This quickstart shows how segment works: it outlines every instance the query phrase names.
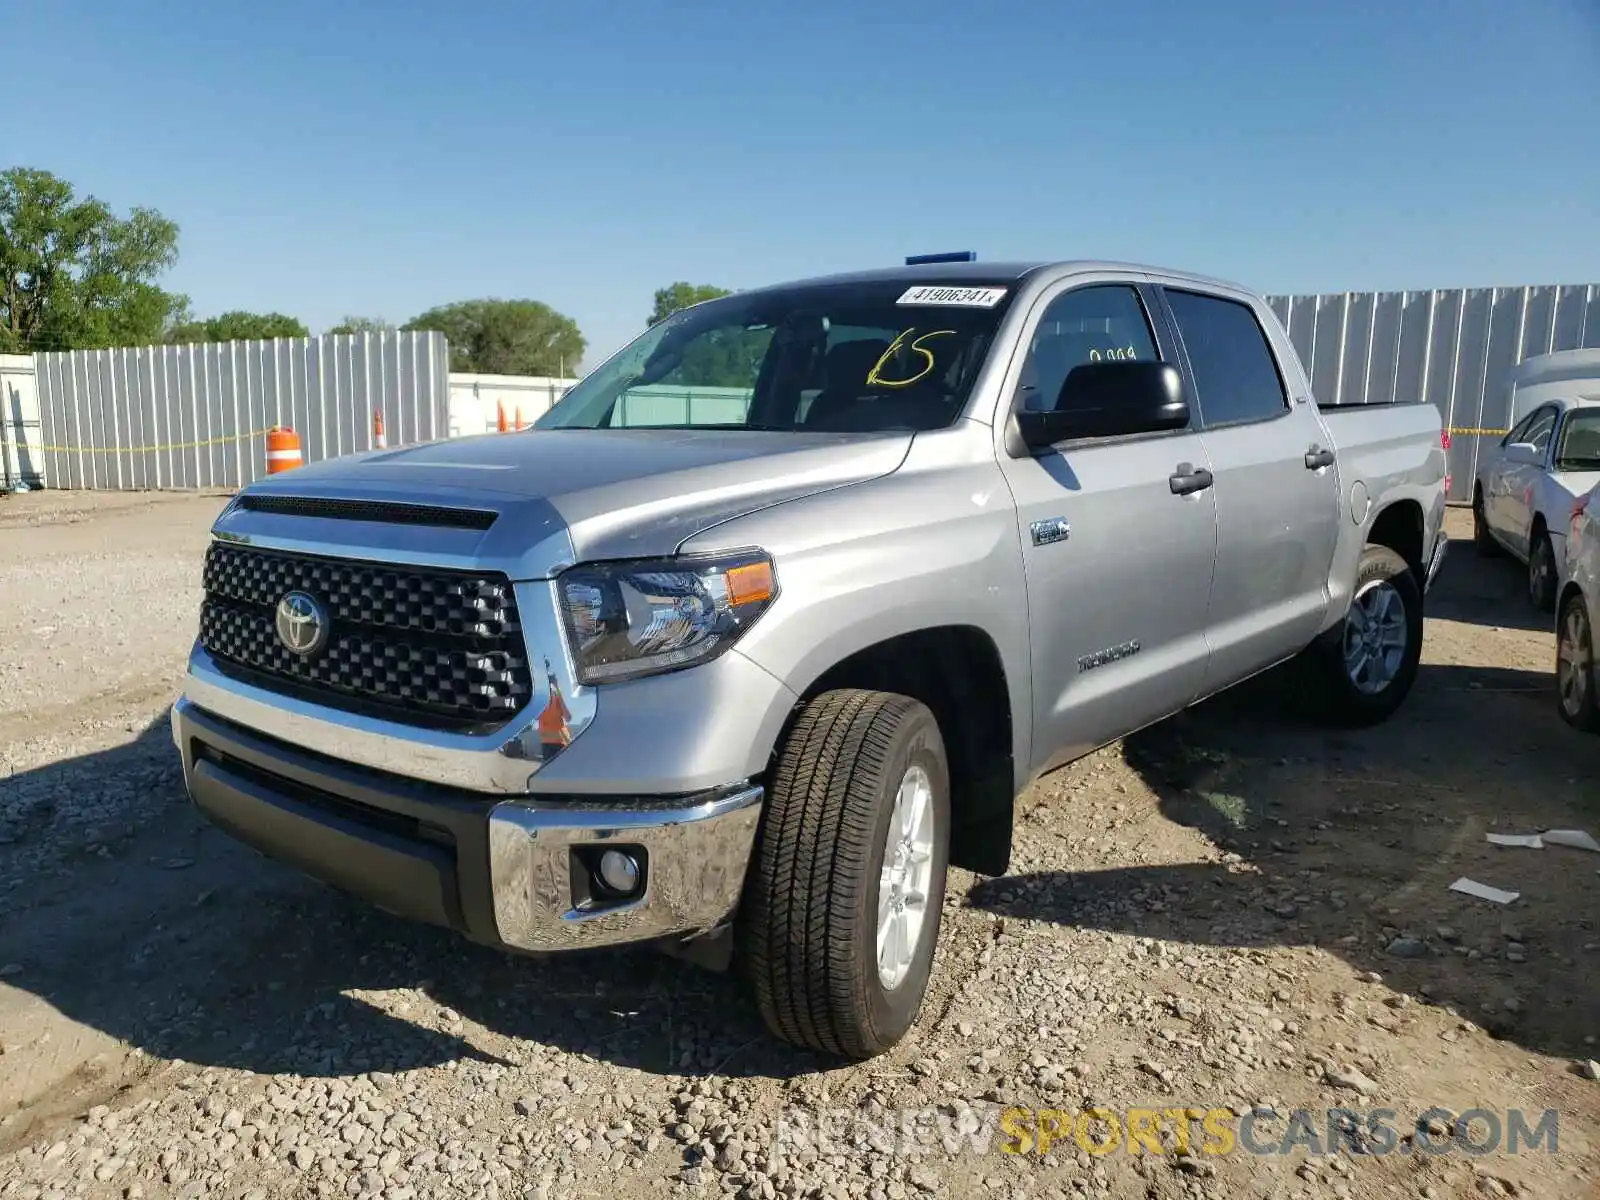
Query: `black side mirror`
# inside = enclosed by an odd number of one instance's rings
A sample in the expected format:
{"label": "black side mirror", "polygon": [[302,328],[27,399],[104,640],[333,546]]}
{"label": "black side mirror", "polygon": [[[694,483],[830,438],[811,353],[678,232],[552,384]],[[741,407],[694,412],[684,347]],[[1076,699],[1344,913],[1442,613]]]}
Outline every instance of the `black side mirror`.
{"label": "black side mirror", "polygon": [[1022,411],[1015,415],[1024,445],[1035,450],[1074,438],[1128,435],[1178,429],[1189,425],[1190,414],[1179,372],[1169,363],[1118,360],[1081,364],[1073,368],[1064,380],[1053,411]]}

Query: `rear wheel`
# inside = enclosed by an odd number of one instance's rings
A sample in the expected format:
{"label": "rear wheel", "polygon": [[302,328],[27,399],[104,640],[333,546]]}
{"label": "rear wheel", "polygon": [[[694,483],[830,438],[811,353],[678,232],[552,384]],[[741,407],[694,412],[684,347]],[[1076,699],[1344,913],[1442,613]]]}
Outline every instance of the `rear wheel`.
{"label": "rear wheel", "polygon": [[1324,715],[1337,723],[1355,726],[1375,724],[1388,718],[1402,703],[1414,683],[1420,658],[1423,634],[1423,605],[1421,588],[1411,568],[1397,552],[1382,545],[1368,545],[1362,552],[1351,602],[1343,623],[1330,632],[1315,649],[1313,660],[1320,673]]}
{"label": "rear wheel", "polygon": [[1557,624],[1557,663],[1556,676],[1559,708],[1562,718],[1575,728],[1591,732],[1600,731],[1600,700],[1596,700],[1600,681],[1596,675],[1593,629],[1583,596],[1575,591],[1563,605]]}
{"label": "rear wheel", "polygon": [[1528,580],[1529,600],[1538,611],[1549,613],[1554,611],[1558,583],[1556,563],[1552,544],[1548,534],[1543,527],[1536,527],[1532,540],[1528,560]]}
{"label": "rear wheel", "polygon": [[1483,500],[1481,489],[1475,487],[1472,508],[1474,541],[1477,552],[1484,557],[1495,557],[1501,555],[1503,551],[1491,533],[1484,511]]}
{"label": "rear wheel", "polygon": [[949,768],[939,728],[929,708],[909,696],[843,688],[822,694],[806,705],[783,743],[763,817],[740,921],[740,946],[763,1019],[775,1034],[796,1045],[853,1059],[868,1059],[893,1047],[916,1021],[925,994],[941,921],[949,847]]}

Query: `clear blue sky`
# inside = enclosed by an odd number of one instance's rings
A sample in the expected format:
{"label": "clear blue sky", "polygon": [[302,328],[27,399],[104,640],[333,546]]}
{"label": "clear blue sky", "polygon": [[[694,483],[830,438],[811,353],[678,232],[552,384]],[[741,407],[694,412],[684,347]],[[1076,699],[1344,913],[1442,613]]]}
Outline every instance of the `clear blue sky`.
{"label": "clear blue sky", "polygon": [[0,112],[0,164],[48,168],[119,208],[150,204],[181,224],[180,258],[166,283],[189,294],[199,316],[235,308],[288,311],[320,330],[348,312],[403,320],[436,303],[482,296],[539,298],[578,319],[594,364],[642,328],[654,288],[678,279],[741,287],[827,271],[898,262],[906,253],[972,248],[983,258],[1113,256],[1222,274],[1270,292],[1600,281],[1600,0],[1353,0],[1308,4],[1277,0],[1020,0],[1010,3],[863,4],[856,0],[763,5],[627,0],[604,4],[268,4],[13,3],[0,6],[6,77]]}

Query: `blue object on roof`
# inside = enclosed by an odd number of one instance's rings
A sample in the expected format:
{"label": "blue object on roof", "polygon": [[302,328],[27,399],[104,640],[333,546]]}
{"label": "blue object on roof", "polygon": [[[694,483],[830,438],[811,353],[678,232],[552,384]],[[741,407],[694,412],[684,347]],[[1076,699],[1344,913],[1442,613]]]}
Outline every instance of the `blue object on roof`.
{"label": "blue object on roof", "polygon": [[905,260],[906,266],[956,262],[975,262],[977,258],[975,251],[966,251],[939,253],[909,256]]}

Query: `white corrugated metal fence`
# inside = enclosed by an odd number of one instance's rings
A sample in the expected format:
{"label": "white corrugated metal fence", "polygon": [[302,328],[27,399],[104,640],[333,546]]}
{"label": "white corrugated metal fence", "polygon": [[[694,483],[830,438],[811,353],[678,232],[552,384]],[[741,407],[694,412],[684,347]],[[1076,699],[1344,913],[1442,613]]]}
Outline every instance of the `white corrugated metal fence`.
{"label": "white corrugated metal fence", "polygon": [[348,335],[36,354],[35,371],[42,415],[41,450],[47,482],[53,488],[236,488],[265,474],[264,434],[275,425],[291,426],[299,435],[306,462],[375,447],[374,413],[381,413],[389,447],[436,439],[448,435],[448,347],[442,333],[388,331]]}
{"label": "white corrugated metal fence", "polygon": [[1560,350],[1600,346],[1600,285],[1566,285],[1370,293],[1341,293],[1269,297],[1271,305],[1285,325],[1312,379],[1314,394],[1321,403],[1372,403],[1421,398],[1435,405],[1451,435],[1452,500],[1470,500],[1478,453],[1485,441],[1503,436],[1510,422],[1509,368],[1529,357]]}

